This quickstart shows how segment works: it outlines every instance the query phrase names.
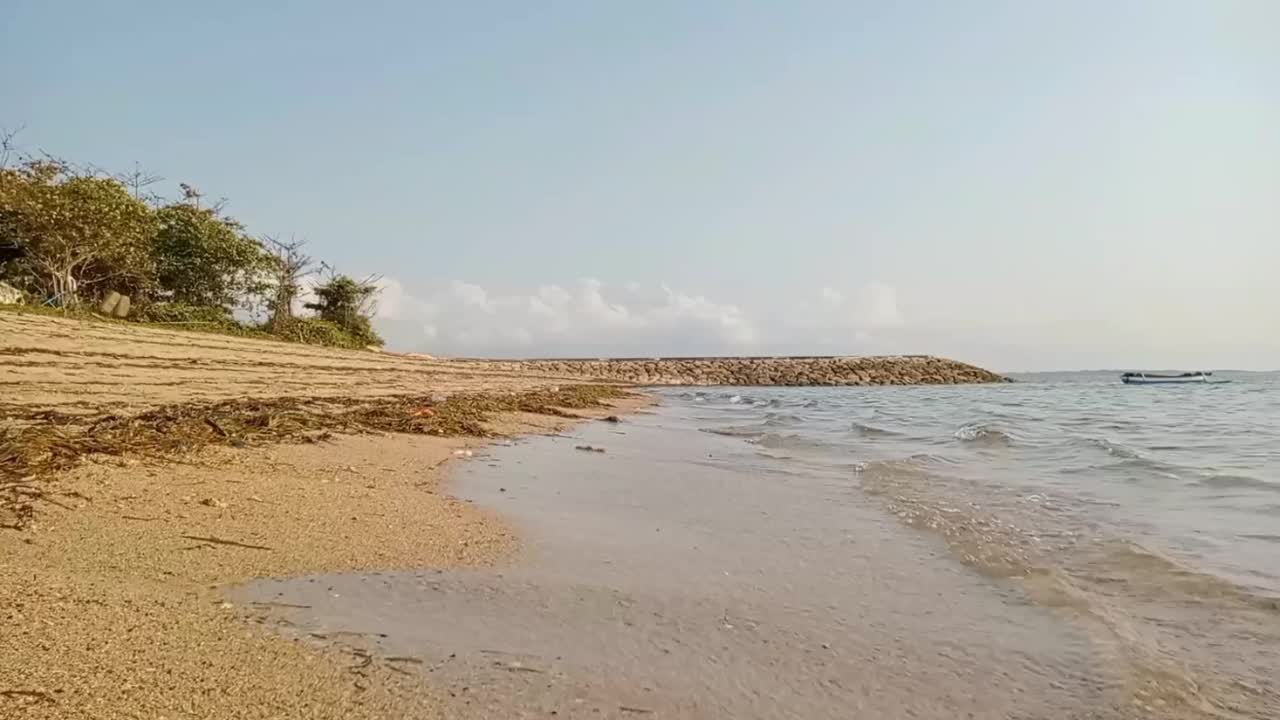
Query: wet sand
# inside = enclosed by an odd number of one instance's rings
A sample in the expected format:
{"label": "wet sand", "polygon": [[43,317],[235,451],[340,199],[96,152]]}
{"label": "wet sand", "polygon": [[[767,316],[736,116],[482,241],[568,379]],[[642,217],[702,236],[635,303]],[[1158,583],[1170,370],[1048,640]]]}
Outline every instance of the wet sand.
{"label": "wet sand", "polygon": [[[663,428],[658,417],[637,417],[621,425],[593,424],[574,428],[572,438],[535,438],[512,447],[493,448],[458,469],[450,489],[510,519],[525,544],[515,560],[490,569],[335,574],[251,583],[232,593],[238,602],[280,602],[266,613],[285,634],[322,643],[338,634],[346,646],[359,648],[443,688],[450,717],[830,718],[866,717],[1081,718],[1125,716],[1118,703],[1120,679],[1106,672],[1087,636],[1025,597],[952,561],[944,543],[904,527],[851,487],[846,478],[807,472],[789,475],[742,468],[732,457],[741,445],[730,439]],[[576,450],[583,444],[606,448],[604,453]]]}

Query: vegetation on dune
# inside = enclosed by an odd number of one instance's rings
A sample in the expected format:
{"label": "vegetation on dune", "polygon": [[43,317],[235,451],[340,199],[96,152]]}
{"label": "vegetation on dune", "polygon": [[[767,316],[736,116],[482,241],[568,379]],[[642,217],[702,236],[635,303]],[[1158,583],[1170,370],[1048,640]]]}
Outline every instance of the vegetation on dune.
{"label": "vegetation on dune", "polygon": [[7,242],[22,249],[22,254],[4,264],[3,277],[32,296],[57,299],[62,306],[77,307],[82,298],[100,295],[118,288],[127,293],[141,294],[149,290],[154,278],[154,259],[147,246],[156,229],[155,212],[146,204],[132,197],[124,186],[110,178],[79,173],[63,161],[30,158],[13,168],[0,168],[0,233]]}
{"label": "vegetation on dune", "polygon": [[317,267],[303,250],[305,242],[252,236],[239,221],[225,213],[223,203],[205,204],[201,192],[183,183],[181,199],[167,200],[147,191],[159,179],[136,169],[127,175],[112,175],[55,158],[19,151],[11,134],[0,137],[0,281],[21,292],[29,308],[52,309],[71,316],[91,316],[103,299],[116,294],[130,297],[128,319],[237,335],[258,336],[356,349],[383,345],[371,324],[379,288],[374,277],[359,281],[323,265],[329,276],[313,288],[315,299],[302,306],[315,314],[299,317],[296,308]]}
{"label": "vegetation on dune", "polygon": [[373,329],[370,320],[372,308],[378,293],[378,288],[372,279],[358,281],[346,275],[331,273],[330,279],[312,289],[317,300],[304,304],[306,308],[316,311],[320,320],[330,323],[364,344],[381,346],[383,342]]}

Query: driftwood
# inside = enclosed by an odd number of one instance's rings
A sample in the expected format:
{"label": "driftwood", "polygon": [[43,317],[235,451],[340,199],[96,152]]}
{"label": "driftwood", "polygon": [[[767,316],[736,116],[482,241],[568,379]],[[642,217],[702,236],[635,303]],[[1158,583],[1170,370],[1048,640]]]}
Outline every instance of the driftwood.
{"label": "driftwood", "polygon": [[43,691],[34,690],[0,689],[0,697],[13,698],[29,698],[52,704],[55,701],[52,695]]}
{"label": "driftwood", "polygon": [[244,543],[237,541],[211,537],[189,535],[183,534],[182,538],[208,543],[224,545],[259,550],[274,550],[267,546]]}

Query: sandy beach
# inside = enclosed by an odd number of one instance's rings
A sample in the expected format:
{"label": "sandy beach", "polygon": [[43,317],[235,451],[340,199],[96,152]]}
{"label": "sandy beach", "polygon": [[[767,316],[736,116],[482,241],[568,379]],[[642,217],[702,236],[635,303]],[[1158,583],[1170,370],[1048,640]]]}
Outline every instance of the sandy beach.
{"label": "sandy beach", "polygon": [[[985,475],[1020,447],[1013,434],[954,430],[973,408],[1045,389],[1002,385],[972,388],[658,389],[643,395],[521,364],[329,349],[0,312],[0,652],[0,718],[307,718],[544,717],[837,718],[855,707],[875,717],[1075,718],[1273,717],[1273,602],[1169,563],[1126,564],[1122,582],[1093,583],[1118,569],[1083,556],[1081,568],[1046,566],[1041,554],[1072,558],[1053,538],[1090,537],[1085,549],[1100,552],[1099,532],[1057,527],[1059,505],[987,493],[958,478],[936,481],[936,466],[956,471],[966,457]],[[921,440],[911,433],[942,406],[961,414]],[[1229,622],[1234,630],[1232,652],[1224,655],[1207,629]],[[1043,577],[1062,578],[1072,602],[1036,591]],[[993,507],[1013,521],[965,513]]]}
{"label": "sandy beach", "polygon": [[[57,497],[42,503],[26,530],[0,530],[0,594],[4,631],[0,635],[0,716],[32,718],[286,718],[436,717],[432,687],[366,655],[282,640],[252,624],[261,609],[226,603],[223,588],[252,579],[329,571],[485,565],[509,555],[517,540],[500,519],[448,495],[439,485],[444,467],[482,440],[395,434],[336,435],[320,443],[209,448],[181,458],[90,457],[56,479]],[[530,390],[555,384],[556,378],[455,368],[421,359],[25,316],[1,314],[6,416],[25,416],[43,408],[75,413],[140,412],[168,403],[187,403],[246,396],[345,396]],[[499,434],[553,432],[573,419],[527,413],[491,417],[486,428]],[[574,412],[581,416],[618,413],[646,400],[636,397],[612,406]]]}
{"label": "sandy beach", "polygon": [[425,356],[384,352],[355,352],[315,346],[152,327],[130,323],[98,323],[5,311],[0,314],[0,407],[48,407],[66,411],[139,410],[167,403],[208,401],[247,397],[375,397],[428,392],[493,391],[517,390],[565,382],[565,376],[534,372],[506,363],[437,360]]}

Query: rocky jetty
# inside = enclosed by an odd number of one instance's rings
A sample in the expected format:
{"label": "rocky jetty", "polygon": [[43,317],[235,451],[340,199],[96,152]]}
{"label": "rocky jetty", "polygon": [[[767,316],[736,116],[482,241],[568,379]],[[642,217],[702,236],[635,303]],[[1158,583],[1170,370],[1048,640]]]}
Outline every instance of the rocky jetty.
{"label": "rocky jetty", "polygon": [[602,379],[642,385],[839,386],[996,383],[1006,381],[1002,376],[972,365],[930,356],[884,356],[880,357],[746,357],[512,361],[508,363],[489,361],[486,365],[514,371],[521,370],[552,375]]}

